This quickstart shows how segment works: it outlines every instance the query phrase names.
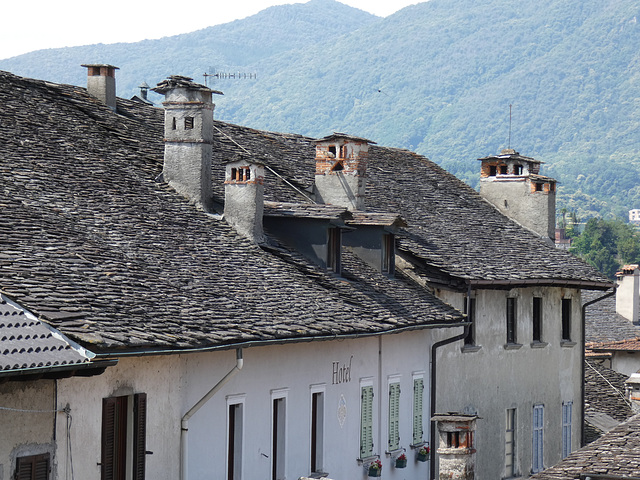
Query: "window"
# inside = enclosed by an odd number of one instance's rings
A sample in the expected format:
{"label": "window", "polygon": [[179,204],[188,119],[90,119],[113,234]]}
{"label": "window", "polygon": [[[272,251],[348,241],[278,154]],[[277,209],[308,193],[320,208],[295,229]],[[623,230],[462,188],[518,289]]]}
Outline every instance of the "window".
{"label": "window", "polygon": [[497,167],[495,165],[491,165],[489,168],[489,176],[496,176],[497,172]]}
{"label": "window", "polygon": [[147,403],[146,394],[141,393],[130,396],[111,397],[103,399],[101,474],[101,480],[125,480],[129,478],[136,480],[145,479],[146,418],[146,407]]}
{"label": "window", "polygon": [[400,440],[399,429],[399,420],[400,416],[399,412],[400,408],[399,406],[400,402],[400,382],[394,382],[389,384],[389,396],[388,441],[388,451],[394,451],[399,449]]}
{"label": "window", "polygon": [[562,409],[562,458],[566,458],[571,452],[572,447],[571,446],[572,441],[571,438],[572,416],[572,402],[563,402]]}
{"label": "window", "polygon": [[513,169],[514,171],[514,175],[522,175],[523,171],[523,166],[519,164],[514,164]]}
{"label": "window", "polygon": [[323,454],[324,422],[324,392],[320,391],[312,392],[311,399],[311,464],[310,466],[311,472],[323,472]]}
{"label": "window", "polygon": [[328,150],[331,155],[333,155],[334,159],[336,156],[336,154],[337,150],[335,145],[332,145],[328,147]]}
{"label": "window", "polygon": [[50,464],[50,453],[30,456],[20,457],[16,458],[16,467],[15,480],[49,480]]}
{"label": "window", "polygon": [[507,297],[506,321],[507,333],[506,338],[507,344],[515,344],[517,340],[516,324],[517,320],[517,299],[514,297]]}
{"label": "window", "polygon": [[507,165],[500,165],[499,170],[500,170],[500,174],[505,175],[509,172],[508,171]]}
{"label": "window", "polygon": [[394,270],[395,262],[395,238],[393,234],[383,234],[382,239],[382,273],[393,274]]}
{"label": "window", "polygon": [[475,337],[476,323],[475,315],[476,311],[476,298],[469,298],[465,297],[464,308],[464,313],[467,314],[467,321],[471,322],[471,324],[468,328],[467,334],[464,340],[464,344],[468,346],[475,345],[476,341]]}
{"label": "window", "polygon": [[423,405],[424,385],[424,381],[423,377],[415,377],[413,381],[413,434],[412,442],[414,445],[421,444],[423,440]]}
{"label": "window", "polygon": [[341,263],[340,259],[341,249],[341,230],[338,228],[329,228],[328,231],[327,260],[327,269],[335,273],[340,273],[341,269]]}
{"label": "window", "polygon": [[534,405],[533,410],[533,429],[532,468],[532,472],[535,473],[542,471],[544,469],[543,448],[544,413],[544,405]]}
{"label": "window", "polygon": [[227,480],[240,480],[242,477],[242,456],[243,434],[243,403],[230,403],[228,406],[228,447],[227,470]]}
{"label": "window", "polygon": [[194,128],[194,117],[185,117],[184,120],[184,126],[185,130],[192,129]]}
{"label": "window", "polygon": [[360,458],[364,459],[372,456],[374,447],[373,438],[373,385],[363,385],[361,388],[361,421],[360,444]]}
{"label": "window", "polygon": [[177,128],[177,121],[175,117],[173,117],[172,120],[172,130],[176,130]]}
{"label": "window", "polygon": [[570,298],[562,299],[562,341],[571,341],[571,319],[572,301]]}
{"label": "window", "polygon": [[542,342],[542,297],[533,297],[532,328],[532,338],[533,342]]}
{"label": "window", "polygon": [[543,191],[543,184],[541,183],[535,183],[535,190],[536,192],[540,192]]}
{"label": "window", "polygon": [[272,480],[285,480],[285,468],[286,412],[286,397],[273,398],[272,437]]}
{"label": "window", "polygon": [[516,475],[515,455],[516,449],[516,408],[511,409],[507,409],[506,412],[505,444],[505,477],[508,478],[515,477]]}

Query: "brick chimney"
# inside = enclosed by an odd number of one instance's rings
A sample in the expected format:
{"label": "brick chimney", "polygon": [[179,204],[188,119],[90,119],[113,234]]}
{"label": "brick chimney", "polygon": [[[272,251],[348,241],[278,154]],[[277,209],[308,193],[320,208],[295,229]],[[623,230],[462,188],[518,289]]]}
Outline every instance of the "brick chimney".
{"label": "brick chimney", "polygon": [[207,212],[212,212],[212,171],[213,111],[212,94],[223,94],[193,82],[191,78],[180,76],[171,76],[154,87],[153,91],[164,95],[165,121],[164,137],[165,145],[163,179],[178,192]]}
{"label": "brick chimney", "polygon": [[316,141],[316,161],[315,188],[316,200],[321,203],[342,206],[350,210],[365,210],[365,178],[369,144],[376,144],[366,139],[339,133],[334,134]]}
{"label": "brick chimney", "polygon": [[236,158],[226,164],[225,173],[225,194],[224,219],[235,228],[237,232],[257,243],[261,243],[265,241],[263,226],[264,194],[264,165],[252,162],[243,158]]}
{"label": "brick chimney", "polygon": [[475,476],[475,457],[474,438],[477,416],[454,413],[436,414],[431,420],[436,422],[439,436],[439,444],[437,450],[439,461],[439,480],[473,480]]}
{"label": "brick chimney", "polygon": [[556,180],[539,174],[541,162],[529,157],[522,156],[513,149],[503,149],[500,154],[479,159],[481,163],[480,194],[505,215],[544,238],[555,240],[556,185]]}
{"label": "brick chimney", "polygon": [[116,93],[115,70],[120,68],[106,64],[85,64],[81,66],[88,68],[87,89],[89,94],[97,98],[114,111],[116,111]]}
{"label": "brick chimney", "polygon": [[636,325],[640,325],[640,269],[638,265],[624,265],[621,271],[616,274],[618,286],[616,293],[616,313],[624,317]]}

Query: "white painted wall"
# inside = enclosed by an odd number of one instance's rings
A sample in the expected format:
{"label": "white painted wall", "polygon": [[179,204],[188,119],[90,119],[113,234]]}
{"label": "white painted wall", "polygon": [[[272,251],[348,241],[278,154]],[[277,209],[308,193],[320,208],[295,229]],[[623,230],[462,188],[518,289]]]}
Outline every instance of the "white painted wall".
{"label": "white painted wall", "polygon": [[640,370],[640,352],[614,351],[612,353],[611,368],[616,371],[625,375],[632,375]]}
{"label": "white painted wall", "polygon": [[[429,464],[416,462],[414,452],[409,448],[412,438],[413,373],[424,372],[424,423],[425,441],[428,434],[429,362],[430,330],[380,337],[249,348],[243,350],[244,368],[189,421],[189,479],[226,479],[228,399],[243,401],[243,479],[269,479],[271,470],[271,426],[273,394],[286,395],[286,479],[295,479],[310,474],[310,418],[312,389],[325,389],[325,425],[324,469],[335,479],[362,478],[365,472],[358,461],[360,428],[360,380],[369,379],[374,387],[374,431],[375,451],[382,457],[384,477],[390,479],[425,479]],[[70,404],[74,421],[71,436],[75,477],[90,480],[100,478],[100,442],[102,398],[144,392],[148,394],[147,448],[155,453],[147,457],[147,478],[174,480],[179,476],[180,418],[235,365],[235,350],[195,354],[121,359],[118,366],[109,368],[101,377],[60,380],[58,405]],[[398,374],[401,385],[401,446],[407,448],[408,467],[399,471],[391,467],[391,458],[384,454],[387,441],[388,377]],[[66,478],[66,444],[63,426],[58,424],[58,479]],[[333,362],[351,366],[349,382],[333,383]],[[346,406],[346,415],[341,426],[338,413],[342,397]]]}
{"label": "white painted wall", "polygon": [[[54,405],[55,385],[53,380],[41,380],[24,382],[9,382],[0,384],[0,426],[0,480],[7,480],[13,477],[16,467],[16,458],[20,457],[50,453],[52,458],[54,450],[53,440],[54,424],[56,417]],[[64,414],[57,414],[58,423],[64,423]]]}
{"label": "white painted wall", "polygon": [[[518,295],[517,338],[522,347],[512,350],[505,349],[506,331],[506,297],[509,291],[480,290],[476,292],[476,342],[481,348],[476,351],[463,351],[461,341],[440,349],[438,354],[437,399],[437,411],[454,411],[477,414],[482,418],[477,422],[476,438],[477,456],[476,480],[491,480],[504,478],[505,426],[507,409],[517,407],[516,460],[520,474],[526,476],[530,474],[531,464],[533,404],[544,404],[544,463],[546,468],[561,460],[562,438],[562,402],[573,401],[572,449],[579,448],[580,438],[581,398],[580,394],[581,376],[580,349],[581,322],[580,295],[578,291],[555,288],[529,288],[511,291]],[[542,339],[547,344],[535,349],[532,343],[532,299],[535,294],[543,297],[543,322]],[[573,296],[571,338],[576,344],[561,345],[561,300],[565,296]],[[462,310],[463,295],[440,292],[440,295]]]}

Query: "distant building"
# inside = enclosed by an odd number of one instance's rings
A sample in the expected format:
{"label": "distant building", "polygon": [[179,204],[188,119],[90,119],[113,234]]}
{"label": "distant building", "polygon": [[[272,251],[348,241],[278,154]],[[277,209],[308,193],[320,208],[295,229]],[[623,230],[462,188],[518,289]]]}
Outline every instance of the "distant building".
{"label": "distant building", "polygon": [[629,222],[634,224],[636,225],[640,225],[640,209],[631,209],[633,210],[629,210]]}

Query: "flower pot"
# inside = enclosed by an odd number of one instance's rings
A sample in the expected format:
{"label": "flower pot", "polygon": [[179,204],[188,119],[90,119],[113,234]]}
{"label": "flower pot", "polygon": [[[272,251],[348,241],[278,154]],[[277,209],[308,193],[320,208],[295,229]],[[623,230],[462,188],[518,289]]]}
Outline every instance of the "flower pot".
{"label": "flower pot", "polygon": [[407,464],[407,459],[405,458],[403,459],[396,459],[395,463],[395,467],[398,468],[406,468]]}
{"label": "flower pot", "polygon": [[377,468],[372,466],[373,467],[369,467],[368,474],[369,477],[381,477],[381,469]]}
{"label": "flower pot", "polygon": [[421,462],[425,462],[429,460],[429,453],[418,453],[417,456],[417,460]]}

